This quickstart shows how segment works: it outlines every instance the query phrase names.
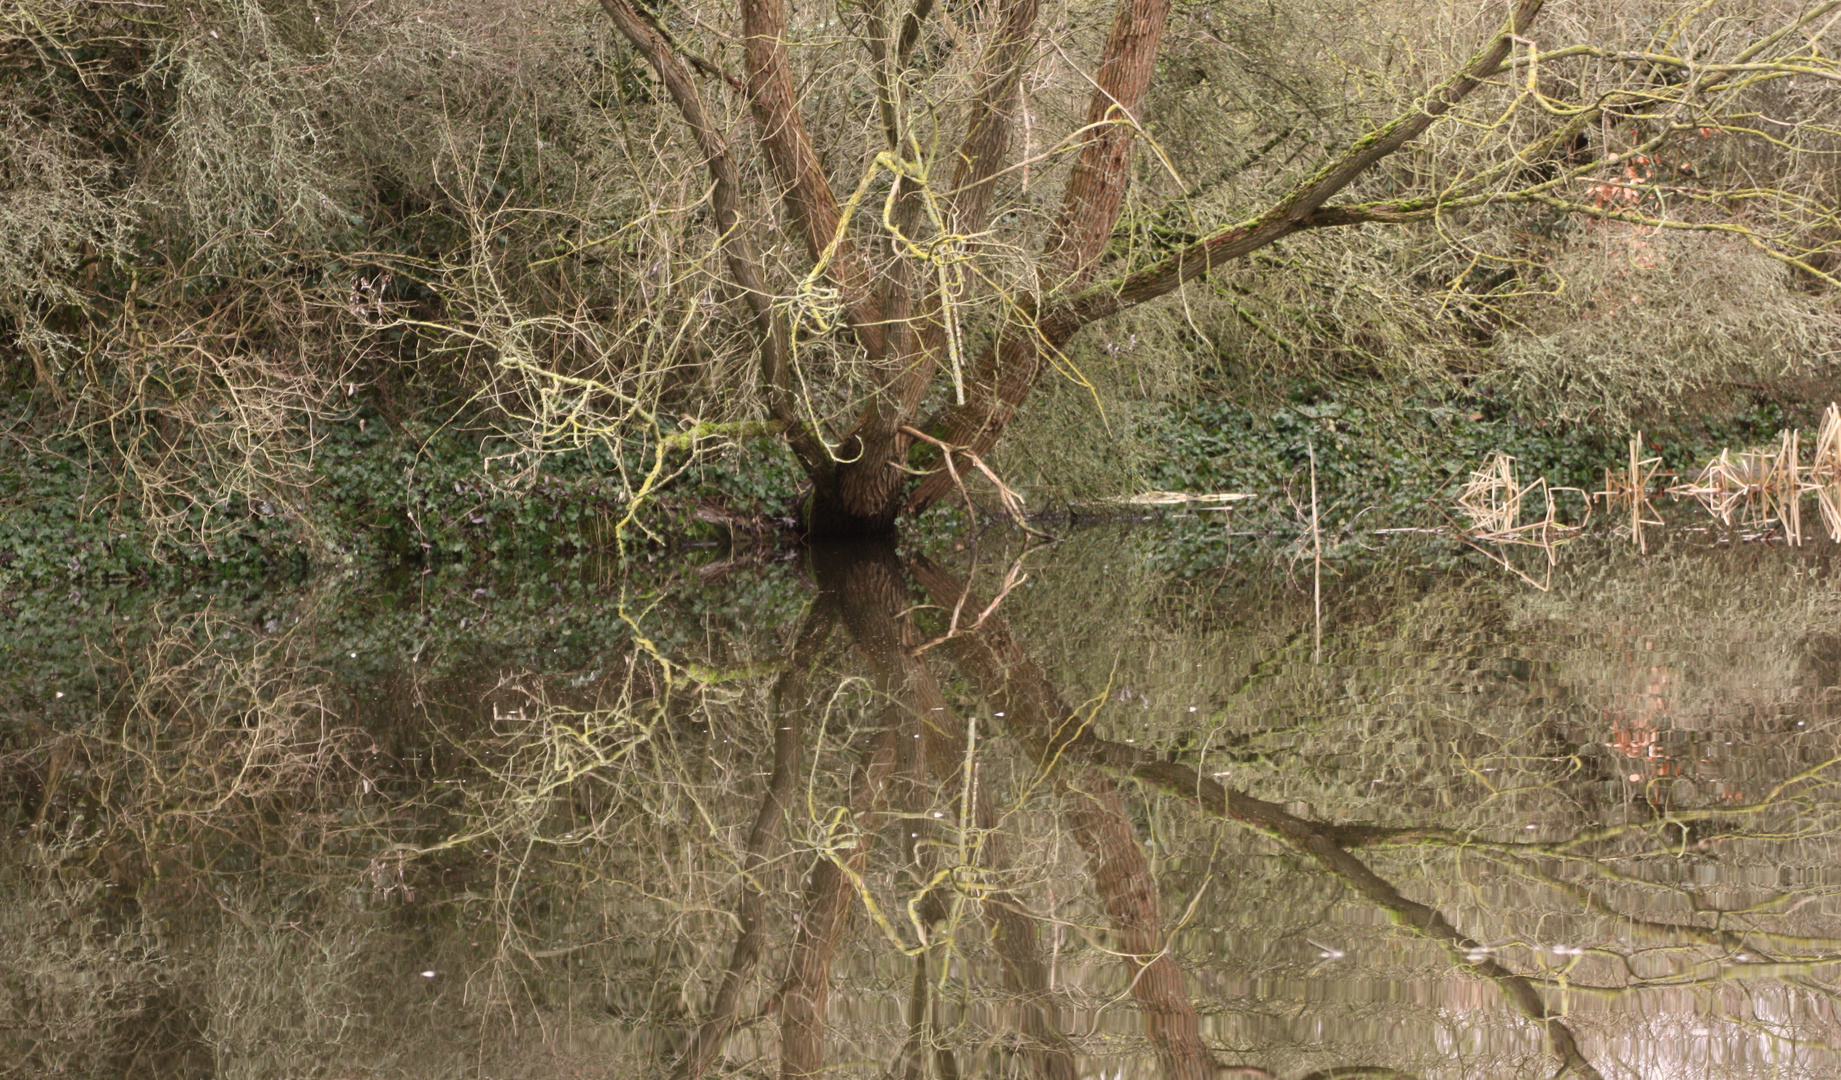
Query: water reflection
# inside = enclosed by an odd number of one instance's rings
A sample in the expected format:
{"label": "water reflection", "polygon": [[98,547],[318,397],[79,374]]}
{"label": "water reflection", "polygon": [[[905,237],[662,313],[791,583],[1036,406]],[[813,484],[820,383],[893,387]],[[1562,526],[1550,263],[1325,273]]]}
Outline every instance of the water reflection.
{"label": "water reflection", "polygon": [[1643,559],[1613,549],[1563,568],[1550,592],[1408,561],[1327,582],[1321,654],[1310,595],[1279,568],[1243,567],[1199,583],[1163,579],[1123,536],[1096,533],[1013,557],[938,561],[890,547],[832,548],[674,572],[664,580],[470,579],[353,594],[335,581],[301,593],[94,610],[49,633],[20,625],[8,663],[3,789],[9,848],[0,875],[0,1074],[109,1076],[1241,1077],[1821,1077],[1837,1075],[1837,791],[1841,605],[1825,551],[1716,550],[1676,541]]}

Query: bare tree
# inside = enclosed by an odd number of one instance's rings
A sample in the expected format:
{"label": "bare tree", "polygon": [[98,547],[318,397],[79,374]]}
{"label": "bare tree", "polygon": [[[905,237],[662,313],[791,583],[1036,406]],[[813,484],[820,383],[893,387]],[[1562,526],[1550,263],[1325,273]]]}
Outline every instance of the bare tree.
{"label": "bare tree", "polygon": [[[881,0],[839,14],[863,54],[855,60],[816,43],[837,33],[793,22],[786,0],[739,0],[744,77],[680,47],[664,22],[624,0],[602,0],[614,23],[653,69],[709,172],[711,212],[731,286],[747,309],[771,422],[795,450],[813,484],[804,522],[811,535],[882,534],[955,489],[943,453],[976,466],[1083,327],[1156,299],[1300,230],[1362,224],[1412,225],[1487,204],[1521,204],[1569,214],[1648,222],[1652,216],[1601,182],[1605,171],[1656,160],[1661,148],[1721,116],[1762,80],[1835,77],[1817,43],[1831,31],[1833,2],[1789,11],[1734,43],[1726,30],[1695,50],[1633,52],[1584,43],[1543,51],[1531,37],[1542,0],[1516,0],[1470,56],[1386,121],[1331,152],[1241,220],[1216,225],[1192,220],[1181,242],[1132,248],[1127,200],[1145,170],[1181,172],[1159,152],[1157,164],[1134,170],[1134,153],[1146,144],[1147,104],[1172,14],[1170,0],[1119,0],[1089,73],[1068,52],[1079,44],[1044,20],[1038,0],[1002,0],[955,14],[924,0],[896,18]],[[1477,145],[1457,174],[1407,198],[1331,205],[1333,199],[1475,95],[1489,104],[1464,120]],[[1029,109],[1024,78],[1049,56],[1058,56],[1086,82],[1084,117],[1056,141],[1016,137]],[[1826,280],[1825,241],[1808,241],[1809,228],[1755,230],[1713,212],[1666,222],[1667,227],[1740,231],[1769,254]],[[1066,165],[1059,208],[1034,231],[997,223],[1032,216],[1017,180]],[[730,131],[696,79],[698,70],[743,93],[753,124]],[[850,357],[858,392],[815,405],[814,382],[840,383],[816,357]],[[813,90],[819,65],[856,73],[863,90],[841,105]],[[1182,181],[1163,211],[1180,215],[1197,191]],[[748,213],[754,170],[769,209]],[[1615,152],[1608,131],[1624,124],[1631,145]],[[847,146],[853,124],[868,132],[866,149]],[[1555,72],[1589,57],[1594,73]],[[797,236],[784,241],[772,231],[783,220]],[[1686,17],[1658,43],[1682,37]]]}

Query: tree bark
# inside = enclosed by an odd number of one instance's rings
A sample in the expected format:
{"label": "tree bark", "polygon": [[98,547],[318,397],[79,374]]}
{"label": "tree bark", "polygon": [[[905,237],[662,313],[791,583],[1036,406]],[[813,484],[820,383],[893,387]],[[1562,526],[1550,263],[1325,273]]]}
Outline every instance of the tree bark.
{"label": "tree bark", "polygon": [[[1050,356],[1090,323],[1166,295],[1182,285],[1310,225],[1312,216],[1326,202],[1378,162],[1417,137],[1496,72],[1511,53],[1515,38],[1525,33],[1544,6],[1544,0],[1518,0],[1502,30],[1451,77],[1408,110],[1351,145],[1259,215],[1219,231],[1152,266],[1115,281],[1092,285],[1041,308],[1022,311],[973,365],[978,393],[928,426],[943,441],[982,454],[990,450],[1042,376]],[[953,490],[950,478],[942,468],[927,478],[910,493],[905,510],[916,514]],[[1085,283],[1077,274],[1071,277],[1075,286]]]}
{"label": "tree bark", "polygon": [[788,22],[786,0],[742,0],[742,18],[749,97],[761,147],[782,190],[783,200],[815,264],[823,261],[826,275],[835,283],[858,340],[873,359],[881,355],[882,318],[871,302],[871,292],[854,243],[839,231],[843,211],[824,173],[804,123],[787,53]]}
{"label": "tree bark", "polygon": [[1121,0],[1103,53],[1087,115],[1087,131],[1064,193],[1062,212],[1050,245],[1051,273],[1071,284],[1084,283],[1116,227],[1131,173],[1130,165],[1141,109],[1154,72],[1170,9],[1169,0]]}

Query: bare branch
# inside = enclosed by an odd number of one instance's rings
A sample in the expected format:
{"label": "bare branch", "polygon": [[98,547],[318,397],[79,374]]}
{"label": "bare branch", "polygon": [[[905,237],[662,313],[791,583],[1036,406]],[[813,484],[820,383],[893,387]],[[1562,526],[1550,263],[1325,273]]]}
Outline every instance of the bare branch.
{"label": "bare branch", "polygon": [[713,182],[712,208],[729,268],[752,314],[755,342],[761,358],[761,370],[771,416],[784,424],[788,441],[811,476],[826,475],[832,465],[819,438],[798,416],[789,373],[790,332],[783,319],[774,309],[753,244],[739,217],[741,179],[727,140],[677,54],[627,0],[601,0],[616,27],[647,60],[661,80],[698,145]]}
{"label": "bare branch", "polygon": [[1544,6],[1544,0],[1520,0],[1501,32],[1457,72],[1408,111],[1359,140],[1257,216],[1228,227],[1161,262],[1118,281],[1098,285],[1057,306],[1042,319],[1046,338],[1057,345],[1091,322],[1164,295],[1212,270],[1304,227],[1318,208],[1375,164],[1414,139],[1495,73],[1509,56],[1516,37],[1523,35]]}
{"label": "bare branch", "polygon": [[[1031,323],[1006,327],[973,367],[981,393],[947,414],[937,433],[944,441],[987,452],[1039,379],[1049,355],[1092,322],[1169,293],[1185,283],[1304,227],[1317,208],[1372,166],[1418,136],[1497,71],[1541,9],[1545,0],[1519,0],[1502,30],[1453,75],[1405,113],[1353,143],[1341,156],[1327,163],[1260,215],[1226,228],[1155,265],[1120,280],[1093,286],[1041,312],[1025,311]],[[1123,188],[1112,192],[1102,182],[1098,163],[1128,145],[1096,140],[1083,149],[1082,159],[1095,158],[1091,179],[1071,178],[1060,244],[1062,265],[1076,283],[1110,234]],[[922,482],[909,497],[905,510],[916,513],[946,493],[950,480],[939,473]],[[1102,219],[1107,223],[1104,235],[1089,230]],[[1127,90],[1131,84],[1121,77],[1117,87]]]}

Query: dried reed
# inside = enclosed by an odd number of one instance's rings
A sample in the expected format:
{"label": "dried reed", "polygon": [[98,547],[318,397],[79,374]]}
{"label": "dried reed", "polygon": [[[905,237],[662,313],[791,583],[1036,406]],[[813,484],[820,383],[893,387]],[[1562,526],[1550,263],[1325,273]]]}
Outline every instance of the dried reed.
{"label": "dried reed", "polygon": [[1775,448],[1752,448],[1735,454],[1725,449],[1704,467],[1693,482],[1669,488],[1672,494],[1693,497],[1725,525],[1741,524],[1779,528],[1790,543],[1799,545],[1803,542],[1802,498],[1815,493],[1826,533],[1841,542],[1841,406],[1831,403],[1823,418],[1815,440],[1813,460],[1803,465],[1802,432],[1791,428],[1780,433]]}
{"label": "dried reed", "polygon": [[1663,524],[1659,517],[1654,517],[1655,510],[1649,496],[1650,486],[1661,466],[1661,458],[1641,458],[1642,434],[1639,430],[1629,441],[1627,459],[1623,468],[1615,471],[1607,467],[1604,471],[1604,488],[1593,495],[1605,503],[1608,511],[1627,506],[1629,516],[1628,525],[1631,539],[1641,552],[1646,554],[1645,526]]}
{"label": "dried reed", "polygon": [[1818,506],[1823,525],[1831,540],[1841,544],[1841,405],[1831,402],[1823,417],[1816,437],[1812,462],[1808,470],[1809,484],[1817,494]]}
{"label": "dried reed", "polygon": [[[1557,545],[1579,532],[1582,526],[1569,526],[1558,522],[1554,497],[1556,491],[1573,489],[1551,487],[1544,476],[1522,486],[1515,473],[1513,456],[1495,451],[1480,469],[1473,471],[1460,493],[1455,507],[1470,521],[1470,527],[1459,534],[1467,543],[1543,591],[1551,578]],[[1539,581],[1509,560],[1505,549],[1517,545],[1536,548],[1546,556],[1546,575]],[[1545,508],[1541,518],[1523,523],[1523,507],[1537,491]]]}

